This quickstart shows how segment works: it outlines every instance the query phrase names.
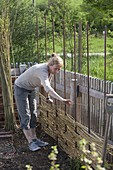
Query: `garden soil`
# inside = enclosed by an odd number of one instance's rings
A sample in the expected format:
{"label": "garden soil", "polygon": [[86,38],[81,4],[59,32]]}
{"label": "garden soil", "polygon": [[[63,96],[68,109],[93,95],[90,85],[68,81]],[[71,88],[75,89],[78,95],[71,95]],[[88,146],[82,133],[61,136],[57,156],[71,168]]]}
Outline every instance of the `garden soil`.
{"label": "garden soil", "polygon": [[56,141],[54,140],[49,136],[42,130],[41,129],[39,125],[37,125],[37,130],[36,128],[37,136],[39,139],[46,141],[50,144],[48,146],[44,147],[43,146],[40,150],[33,152],[28,149],[28,145],[24,135],[21,129],[19,129],[11,135],[13,136],[11,137],[0,137],[0,170],[27,170],[26,165],[28,165],[32,166],[32,170],[49,170],[51,166],[51,162],[48,157],[48,156],[51,152],[52,151],[51,146],[55,146],[56,144],[58,151],[57,159],[56,163],[60,165],[60,170],[70,170],[70,159],[68,155],[59,147],[57,145]]}

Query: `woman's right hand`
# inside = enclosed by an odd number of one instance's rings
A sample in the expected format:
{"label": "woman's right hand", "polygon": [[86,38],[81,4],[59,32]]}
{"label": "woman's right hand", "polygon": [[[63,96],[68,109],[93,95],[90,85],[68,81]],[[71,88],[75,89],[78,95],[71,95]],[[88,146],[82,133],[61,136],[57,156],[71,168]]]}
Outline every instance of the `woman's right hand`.
{"label": "woman's right hand", "polygon": [[73,103],[71,99],[64,99],[63,101],[65,104],[72,105]]}

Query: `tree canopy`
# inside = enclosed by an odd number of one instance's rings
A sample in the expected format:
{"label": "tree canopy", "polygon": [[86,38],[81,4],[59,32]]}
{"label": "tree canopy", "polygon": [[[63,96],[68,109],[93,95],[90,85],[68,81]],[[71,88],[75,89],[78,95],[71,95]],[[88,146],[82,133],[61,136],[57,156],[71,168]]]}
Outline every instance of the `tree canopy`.
{"label": "tree canopy", "polygon": [[[52,19],[54,18],[55,29],[54,31],[56,44],[59,44],[60,47],[62,47],[62,34],[63,20],[65,20],[66,34],[66,38],[69,42],[68,45],[71,42],[73,34],[73,27],[75,22],[78,30],[78,23],[81,19],[83,26],[83,30],[85,31],[86,22],[89,22],[90,26],[91,33],[99,32],[101,35],[106,24],[110,33],[113,31],[113,4],[112,0],[106,1],[108,0],[83,0],[80,5],[76,5],[75,1],[63,0],[34,0],[11,0],[6,2],[9,3],[10,33],[11,53],[11,62],[15,61],[16,62],[37,61],[37,53],[39,49],[41,57],[45,52],[45,36],[46,36],[47,40],[47,49],[48,53],[52,53]],[[0,13],[2,10],[2,4],[5,2],[2,0],[0,2]],[[45,33],[45,20],[44,16],[46,16],[46,30],[47,36]],[[58,51],[62,52],[61,50],[58,46]],[[38,17],[38,23],[36,22]],[[37,42],[38,44],[38,50],[37,47]]]}

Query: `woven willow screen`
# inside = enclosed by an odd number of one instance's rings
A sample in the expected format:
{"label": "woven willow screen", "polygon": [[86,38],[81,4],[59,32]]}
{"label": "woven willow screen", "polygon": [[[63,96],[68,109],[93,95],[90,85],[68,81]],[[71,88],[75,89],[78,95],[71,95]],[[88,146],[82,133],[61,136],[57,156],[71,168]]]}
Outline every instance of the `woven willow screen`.
{"label": "woven willow screen", "polygon": [[[93,142],[96,144],[96,148],[100,156],[101,156],[102,153],[103,139],[101,138],[91,131],[89,135],[88,131],[87,127],[86,127],[79,123],[74,120],[70,115],[66,114],[65,113],[63,110],[61,110],[53,104],[48,103],[46,102],[46,98],[41,94],[39,94],[39,98],[40,104],[39,103],[40,115],[39,120],[41,124],[44,131],[54,139],[57,140],[58,144],[70,157],[75,158],[76,156],[80,156],[79,145],[78,145],[80,140],[84,138],[89,144]],[[109,144],[108,143],[108,147],[109,153],[113,148],[113,146]]]}

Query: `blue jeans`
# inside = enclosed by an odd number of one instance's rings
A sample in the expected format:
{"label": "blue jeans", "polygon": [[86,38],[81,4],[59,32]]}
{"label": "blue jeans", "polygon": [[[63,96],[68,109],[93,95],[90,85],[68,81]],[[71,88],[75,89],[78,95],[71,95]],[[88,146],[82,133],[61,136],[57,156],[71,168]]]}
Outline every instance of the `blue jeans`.
{"label": "blue jeans", "polygon": [[35,90],[29,90],[22,88],[21,88],[16,85],[14,85],[14,94],[16,102],[18,113],[19,118],[20,122],[21,128],[27,130],[31,128],[35,128],[36,126],[37,110],[36,92]]}

